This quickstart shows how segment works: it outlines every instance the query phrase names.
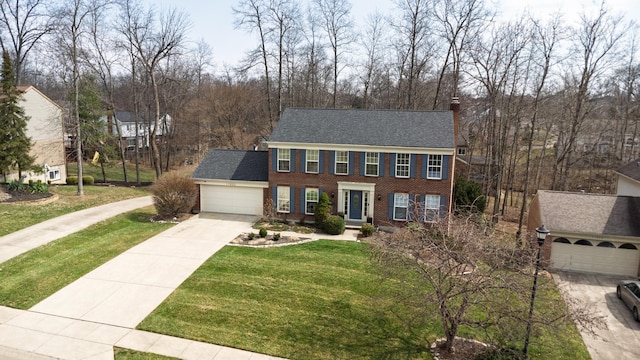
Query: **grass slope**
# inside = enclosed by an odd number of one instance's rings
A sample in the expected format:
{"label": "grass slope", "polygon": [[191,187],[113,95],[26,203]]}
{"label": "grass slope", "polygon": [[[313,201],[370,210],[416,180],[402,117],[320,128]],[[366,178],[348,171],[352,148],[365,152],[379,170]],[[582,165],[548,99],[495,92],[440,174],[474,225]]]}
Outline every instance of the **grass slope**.
{"label": "grass slope", "polygon": [[[371,263],[364,243],[318,241],[295,246],[259,249],[227,246],[212,257],[187,280],[162,304],[139,325],[141,329],[293,359],[333,359],[432,358],[425,347],[442,334],[436,318],[421,311],[392,307],[396,312],[385,311],[395,300],[386,292],[379,292],[378,273]],[[549,341],[549,346],[531,346],[532,359],[589,359],[588,354],[575,327],[569,329],[563,328],[552,334],[545,333],[531,342]],[[398,314],[405,318],[415,315],[416,325],[408,330],[398,319]],[[552,306],[561,306],[561,299],[552,299]],[[464,333],[476,333],[467,329]]]}
{"label": "grass slope", "polygon": [[150,223],[149,219],[156,212],[151,208],[145,208],[120,215],[94,225],[88,228],[30,251],[0,264],[0,305],[23,309],[27,309],[109,260],[139,243],[168,228],[171,224]]}
{"label": "grass slope", "polygon": [[[124,181],[124,176],[122,166],[121,164],[114,163],[105,164],[105,172],[107,181]],[[96,182],[102,182],[103,178],[102,171],[100,165],[94,165],[91,163],[83,163],[83,176],[92,176]],[[156,179],[155,172],[152,168],[141,166],[140,169],[140,182],[154,182]],[[126,165],[127,169],[127,181],[133,184],[136,182],[136,172],[134,164],[129,163]],[[69,175],[77,175],[77,163],[70,163],[67,165]]]}

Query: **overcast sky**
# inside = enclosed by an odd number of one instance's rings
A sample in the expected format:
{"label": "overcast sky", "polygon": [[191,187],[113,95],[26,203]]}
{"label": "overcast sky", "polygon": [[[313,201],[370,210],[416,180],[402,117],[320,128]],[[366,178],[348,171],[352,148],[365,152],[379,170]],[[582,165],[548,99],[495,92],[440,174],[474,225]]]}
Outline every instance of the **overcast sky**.
{"label": "overcast sky", "polygon": [[[203,38],[213,49],[213,60],[218,68],[224,64],[233,65],[243,58],[247,51],[255,47],[258,41],[241,30],[234,30],[232,6],[237,4],[240,0],[146,0],[160,7],[169,6],[184,10],[189,16],[192,23],[192,27],[189,32],[190,40],[196,42]],[[579,20],[579,15],[583,9],[593,13],[598,10],[600,1],[596,0],[498,0],[501,19],[517,18],[526,9],[539,18],[546,19],[550,14],[560,11],[568,24]],[[384,14],[390,14],[394,7],[393,0],[351,0],[352,6],[352,15],[355,21],[361,24],[367,15],[377,9]],[[624,14],[626,18],[640,22],[640,0],[607,0],[606,4],[611,9],[613,14]]]}

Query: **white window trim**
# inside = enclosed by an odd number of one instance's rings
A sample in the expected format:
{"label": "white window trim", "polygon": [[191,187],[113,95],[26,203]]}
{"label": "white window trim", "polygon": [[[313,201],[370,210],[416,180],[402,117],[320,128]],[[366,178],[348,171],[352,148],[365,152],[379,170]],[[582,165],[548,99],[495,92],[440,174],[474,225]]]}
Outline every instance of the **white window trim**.
{"label": "white window trim", "polygon": [[[48,180],[60,180],[61,178],[61,174],[59,169],[49,169],[48,172]],[[52,175],[53,173],[53,177]]]}
{"label": "white window trim", "polygon": [[[394,196],[393,219],[399,221],[406,221],[408,220],[409,202],[409,194],[405,193],[395,193]],[[399,208],[405,208],[405,218],[398,218],[396,215],[396,210]],[[402,198],[406,198],[406,203],[404,206],[400,206],[399,207],[398,202],[400,195],[403,195]]]}
{"label": "white window trim", "polygon": [[[291,166],[291,149],[279,148],[277,150],[277,171],[280,172],[290,172]],[[289,166],[288,165],[288,169],[281,169],[281,161],[287,161]],[[287,155],[286,159],[283,155],[285,155],[285,150]]]}
{"label": "white window trim", "polygon": [[[307,173],[319,173],[319,150],[316,150],[312,149],[310,150],[306,150],[306,154],[305,171]],[[314,171],[310,171],[309,168],[309,164],[311,163],[315,163],[318,170]],[[309,155],[310,151],[316,155],[316,158],[311,160],[309,159]]]}
{"label": "white window trim", "polygon": [[[337,175],[348,175],[349,171],[349,151],[335,151],[335,165],[334,170],[335,168],[334,174]],[[344,173],[340,172],[338,172],[338,164],[346,164],[346,169]],[[346,161],[339,161],[338,153],[345,153],[346,155]]]}
{"label": "white window trim", "polygon": [[[379,176],[379,165],[380,153],[378,152],[365,152],[364,157],[365,155],[365,167],[364,172],[365,176],[371,176],[375,177]],[[371,174],[367,173],[367,170],[369,165],[375,166],[376,172],[375,174]],[[371,154],[375,155],[376,161],[374,162],[369,162],[369,155]]]}
{"label": "white window trim", "polygon": [[[411,171],[410,167],[411,161],[411,156],[410,154],[402,153],[397,153],[396,156],[396,161],[395,168],[396,166],[395,173],[395,177],[400,178],[409,178],[410,176]],[[407,163],[405,164],[400,164],[399,161],[400,155],[407,156]],[[407,175],[399,175],[399,170],[402,165],[403,169],[405,166],[407,171]]]}
{"label": "white window trim", "polygon": [[316,206],[319,200],[319,189],[317,188],[306,188],[305,191],[305,214],[310,215],[314,215],[313,211],[312,213],[307,211],[308,207],[309,202],[310,204],[309,198],[309,194],[315,192],[316,194],[316,200],[310,202],[315,202]]}
{"label": "white window trim", "polygon": [[[441,196],[439,195],[432,195],[426,194],[425,197],[424,207],[425,215],[425,219],[424,217],[425,222],[433,223],[437,222],[440,216],[440,206]],[[429,198],[436,199],[437,197],[437,202],[435,203],[435,207],[430,207],[428,206],[429,202],[428,200]],[[434,216],[433,220],[429,220],[427,214],[427,212],[431,212],[435,215]]]}
{"label": "white window trim", "polygon": [[[427,158],[427,179],[442,179],[443,166],[444,158],[442,155],[436,154],[429,154]],[[434,157],[439,157],[440,159],[440,165],[438,166],[433,166],[430,164],[432,155]],[[430,175],[431,171],[429,170],[432,168],[439,168],[439,176],[435,177],[434,177]]]}
{"label": "white window trim", "polygon": [[[277,212],[280,213],[289,213],[290,211],[290,188],[287,186],[278,186],[277,189]],[[286,209],[285,207],[286,204]]]}

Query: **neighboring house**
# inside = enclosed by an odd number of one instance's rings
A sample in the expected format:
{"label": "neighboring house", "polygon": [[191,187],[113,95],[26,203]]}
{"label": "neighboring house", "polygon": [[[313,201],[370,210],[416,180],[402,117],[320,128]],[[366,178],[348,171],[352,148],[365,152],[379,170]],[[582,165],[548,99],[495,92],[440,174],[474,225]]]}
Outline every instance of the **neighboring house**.
{"label": "neighboring house", "polygon": [[[105,122],[110,135],[118,135],[116,126],[119,126],[123,144],[126,143],[126,147],[129,151],[135,149],[136,143],[136,124],[138,132],[138,148],[144,148],[150,145],[149,141],[153,126],[153,120],[148,120],[138,116],[137,122],[134,113],[126,111],[115,111],[115,117],[111,114],[101,117],[101,121]],[[159,126],[155,134],[159,138],[169,133],[169,128],[171,124],[171,117],[165,114],[160,120]]]}
{"label": "neighboring house", "polygon": [[615,171],[618,176],[617,185],[617,189],[616,194],[622,196],[640,196],[640,159],[632,161],[620,168]]}
{"label": "neighboring house", "polygon": [[[313,214],[321,193],[327,193],[333,204],[332,213],[342,215],[350,226],[370,222],[380,225],[390,225],[414,219],[426,222],[434,221],[451,211],[456,146],[455,142],[460,104],[455,100],[450,111],[431,111],[312,109],[289,108],[284,111],[268,142],[268,187],[265,200],[281,216],[292,220],[313,221]],[[221,190],[210,190],[204,180],[229,181],[230,170],[223,176],[211,177],[211,173],[200,169],[210,165],[201,164],[193,177],[200,183],[200,210],[219,207],[212,204],[226,201],[202,194],[225,193]],[[219,165],[232,169],[234,164],[241,165],[232,154],[245,152],[228,152],[229,160],[218,150],[213,150],[211,156],[220,156]],[[235,192],[238,184],[229,183],[226,192]],[[260,178],[258,186],[264,186],[264,179]],[[245,173],[244,169],[237,168],[237,173]],[[222,209],[222,212],[236,212]]]}
{"label": "neighboring house", "polygon": [[[531,234],[535,234],[535,228],[543,224],[551,231],[543,247],[543,265],[553,269],[578,271],[618,275],[637,276],[640,272],[640,197],[545,191],[540,190],[532,202],[529,211],[528,227]],[[532,243],[536,243],[536,239],[531,239]]]}
{"label": "neighboring house", "polygon": [[[18,103],[24,109],[26,117],[28,117],[26,135],[31,138],[32,143],[30,153],[35,159],[35,164],[42,167],[42,172],[22,171],[25,182],[31,180],[35,181],[39,180],[54,184],[64,184],[66,180],[66,170],[63,123],[63,109],[33,86],[18,86],[18,90],[23,92],[21,97],[24,101]],[[9,181],[19,178],[16,170],[7,176],[3,181]]]}

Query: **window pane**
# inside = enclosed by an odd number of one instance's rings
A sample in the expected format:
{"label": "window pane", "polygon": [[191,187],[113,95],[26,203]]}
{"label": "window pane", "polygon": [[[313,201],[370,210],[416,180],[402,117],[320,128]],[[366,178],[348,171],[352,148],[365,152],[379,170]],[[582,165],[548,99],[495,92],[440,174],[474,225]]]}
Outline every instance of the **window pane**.
{"label": "window pane", "polygon": [[375,153],[367,152],[365,156],[365,175],[373,176],[377,176],[379,175],[378,171],[379,163],[379,153]]}
{"label": "window pane", "polygon": [[336,151],[335,153],[336,158],[335,171],[336,174],[342,174],[344,175],[348,173],[348,152],[346,151]]}
{"label": "window pane", "polygon": [[289,212],[290,210],[290,191],[289,187],[277,187],[277,211],[280,212]]}
{"label": "window pane", "polygon": [[428,160],[428,162],[427,177],[431,179],[440,179],[442,176],[442,155],[429,155]]}
{"label": "window pane", "polygon": [[399,220],[407,220],[407,210],[409,199],[409,194],[395,193],[394,196],[394,219]]}
{"label": "window pane", "polygon": [[399,153],[396,157],[396,177],[409,177],[409,166],[410,154],[403,154]]}
{"label": "window pane", "polygon": [[440,197],[439,195],[425,195],[425,221],[429,222],[433,222],[437,221],[439,217]]}
{"label": "window pane", "polygon": [[313,173],[318,173],[319,165],[319,150],[307,150],[306,155],[306,172]]}
{"label": "window pane", "polygon": [[278,171],[290,171],[290,149],[277,149],[278,157]]}

